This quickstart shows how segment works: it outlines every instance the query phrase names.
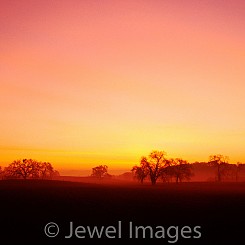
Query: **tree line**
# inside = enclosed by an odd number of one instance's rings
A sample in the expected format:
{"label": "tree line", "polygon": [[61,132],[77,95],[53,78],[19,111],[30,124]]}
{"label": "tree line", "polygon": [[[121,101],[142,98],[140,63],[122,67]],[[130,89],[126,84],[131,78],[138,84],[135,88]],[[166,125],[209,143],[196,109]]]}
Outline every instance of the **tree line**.
{"label": "tree line", "polygon": [[[181,182],[185,180],[190,180],[192,176],[194,176],[193,168],[193,164],[191,164],[187,161],[180,158],[171,159],[167,159],[165,151],[152,151],[148,157],[142,156],[139,166],[134,166],[131,171],[133,172],[135,178],[139,180],[142,183],[148,177],[154,186],[159,178],[164,182],[170,182],[173,178],[176,183]],[[219,154],[217,155],[210,155],[207,164],[207,166],[211,167],[215,169],[215,179],[218,183],[222,181],[228,176],[235,176],[235,180],[238,181],[239,172],[245,167],[245,165],[241,163],[233,164],[229,164],[229,157]]]}
{"label": "tree line", "polygon": [[142,156],[139,166],[134,166],[131,170],[136,178],[142,183],[148,176],[153,186],[160,177],[163,181],[167,182],[171,179],[174,178],[177,183],[182,181],[186,179],[186,180],[190,180],[191,176],[193,175],[192,168],[191,164],[187,163],[189,162],[180,158],[170,159],[166,159],[166,153],[163,151],[152,151],[148,157]]}
{"label": "tree line", "polygon": [[58,176],[59,176],[59,172],[53,168],[52,164],[48,162],[44,162],[38,161],[31,159],[25,159],[21,160],[15,160],[2,170],[1,166],[0,169],[0,174],[3,180],[4,179],[52,179]]}
{"label": "tree line", "polygon": [[[190,181],[194,174],[194,168],[202,164],[197,162],[195,163],[189,163],[188,161],[181,158],[173,158],[167,159],[165,151],[152,151],[147,157],[142,155],[139,165],[134,165],[131,171],[135,179],[142,183],[147,179],[154,185],[156,184],[158,180],[162,180],[164,182],[171,182],[173,181],[177,183],[184,181]],[[245,170],[245,164],[240,163],[234,164],[229,164],[229,157],[222,155],[210,155],[207,163],[202,163],[206,167],[214,169],[215,175],[214,180],[218,182],[224,181],[225,179],[229,177],[236,181],[238,181],[239,174],[243,168]],[[108,173],[108,165],[99,165],[99,166],[92,168],[92,172],[91,176],[100,179],[111,177],[113,176]]]}
{"label": "tree line", "polygon": [[[180,158],[175,158],[167,159],[165,151],[155,151],[157,150],[151,152],[148,156],[142,156],[139,165],[136,165],[130,170],[135,178],[142,183],[148,178],[154,186],[160,178],[164,182],[172,182],[173,180],[177,183],[184,181],[189,181],[194,176],[193,167],[201,163],[195,163],[191,164],[187,161]],[[15,160],[8,166],[3,169],[0,166],[0,177],[3,179],[52,179],[59,176],[59,172],[53,168],[52,163],[38,161],[31,159],[25,159],[21,160]],[[215,180],[218,182],[224,181],[227,176],[232,176],[235,181],[238,181],[240,172],[245,168],[245,164],[240,163],[234,164],[229,164],[229,157],[220,154],[209,156],[209,160],[205,165],[215,169]],[[92,168],[92,172],[91,176],[100,179],[113,177],[108,172],[108,165],[99,165],[99,166]]]}

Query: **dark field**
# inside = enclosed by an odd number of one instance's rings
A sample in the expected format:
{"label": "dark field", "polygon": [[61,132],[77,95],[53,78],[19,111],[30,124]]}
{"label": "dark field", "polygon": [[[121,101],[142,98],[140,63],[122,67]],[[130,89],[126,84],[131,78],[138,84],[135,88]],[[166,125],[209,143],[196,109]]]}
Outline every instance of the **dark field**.
{"label": "dark field", "polygon": [[[16,181],[18,180],[0,181],[1,233],[0,244],[50,245],[61,244],[154,244],[210,244],[214,245],[225,244],[245,244],[245,183],[196,183],[168,184],[160,184],[155,186],[132,184],[116,184],[112,185],[106,184],[78,183],[55,181]],[[156,226],[163,226],[166,230],[170,226],[179,226],[179,231],[184,226],[201,226],[201,238],[190,238],[182,239],[180,233],[176,242],[165,234],[166,238],[150,239],[150,232],[146,233],[147,239],[134,238],[129,239],[128,227],[131,220],[134,226],[152,226],[154,231]],[[90,227],[113,226],[118,227],[118,221],[122,221],[122,238],[105,238],[100,239],[92,238],[76,238],[64,239],[69,233],[70,222],[74,223],[74,229],[78,226]],[[54,238],[47,238],[44,232],[44,226],[50,222],[56,222],[59,226],[59,234]]]}

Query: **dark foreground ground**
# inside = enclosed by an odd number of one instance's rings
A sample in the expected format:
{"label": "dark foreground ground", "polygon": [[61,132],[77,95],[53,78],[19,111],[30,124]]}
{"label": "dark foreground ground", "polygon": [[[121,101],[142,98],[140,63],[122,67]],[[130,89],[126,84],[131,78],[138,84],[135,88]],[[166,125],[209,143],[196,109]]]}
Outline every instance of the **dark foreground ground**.
{"label": "dark foreground ground", "polygon": [[[22,244],[26,245],[87,244],[163,244],[209,244],[213,245],[228,244],[245,245],[245,183],[204,183],[160,184],[156,186],[129,184],[118,185],[77,183],[56,181],[10,181],[0,181],[0,206],[1,210],[0,233],[0,244],[8,244],[15,245]],[[80,227],[78,235],[87,237],[78,239],[73,233],[73,238],[64,238],[70,234],[70,222],[73,222],[74,231],[77,226],[90,227],[114,226],[117,234],[107,233],[111,236],[115,235],[116,238],[109,238],[105,236],[101,239],[88,237],[88,232],[82,234]],[[129,224],[130,220],[134,226],[151,226],[153,231],[153,237],[160,228],[155,227],[162,226],[165,230],[164,238],[151,238],[150,227],[146,231],[146,239],[142,239],[143,233],[138,232],[140,238],[136,239],[133,232],[133,238],[129,239]],[[48,222],[55,222],[59,227],[59,234],[54,238],[50,238],[45,235],[44,228]],[[182,238],[180,229],[187,225],[193,230],[189,233],[184,234],[190,238]],[[194,226],[200,226],[201,238],[193,238],[197,233],[193,232]],[[50,227],[49,232],[53,234],[57,231],[57,227]],[[121,238],[118,238],[119,234],[118,221],[121,221]],[[178,238],[176,234],[176,228],[166,231],[171,226],[178,226]]]}

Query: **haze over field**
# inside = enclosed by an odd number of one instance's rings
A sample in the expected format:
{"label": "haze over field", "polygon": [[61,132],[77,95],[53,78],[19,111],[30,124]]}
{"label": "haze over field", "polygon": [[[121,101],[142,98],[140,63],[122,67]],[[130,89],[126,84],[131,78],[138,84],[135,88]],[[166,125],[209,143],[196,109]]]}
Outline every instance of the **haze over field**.
{"label": "haze over field", "polygon": [[93,1],[85,0],[57,1],[39,0],[35,1],[23,0],[13,0],[0,2],[0,35],[0,79],[1,83],[0,96],[1,123],[0,145],[1,165],[6,165],[15,159],[30,158],[51,162],[61,173],[78,175],[98,164],[110,165],[111,174],[126,171],[139,162],[141,156],[155,149],[165,150],[169,157],[181,157],[191,162],[198,161],[207,161],[209,155],[218,153],[230,156],[230,163],[245,162],[245,94],[245,45],[245,2],[241,0],[213,1],[181,1],[177,0],[167,1]]}

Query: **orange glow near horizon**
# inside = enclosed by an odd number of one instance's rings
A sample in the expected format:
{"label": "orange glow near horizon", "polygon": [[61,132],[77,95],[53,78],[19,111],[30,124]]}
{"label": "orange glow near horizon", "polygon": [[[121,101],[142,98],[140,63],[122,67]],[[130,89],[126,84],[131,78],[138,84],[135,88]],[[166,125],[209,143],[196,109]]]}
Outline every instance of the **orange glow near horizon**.
{"label": "orange glow near horizon", "polygon": [[211,1],[141,1],[137,0],[115,1],[64,0],[10,1],[0,2],[0,44],[1,48],[0,59],[1,63],[0,70],[1,83],[0,94],[1,121],[0,126],[0,165],[4,166],[16,159],[23,158],[32,158],[53,163],[54,167],[64,174],[78,174],[82,171],[89,170],[97,164],[107,164],[111,172],[130,170],[133,165],[138,164],[141,156],[149,154],[154,149],[166,151],[169,157],[181,157],[190,161],[207,161],[210,154],[221,154],[228,155],[232,163],[245,162],[245,68],[245,2],[241,0]]}

